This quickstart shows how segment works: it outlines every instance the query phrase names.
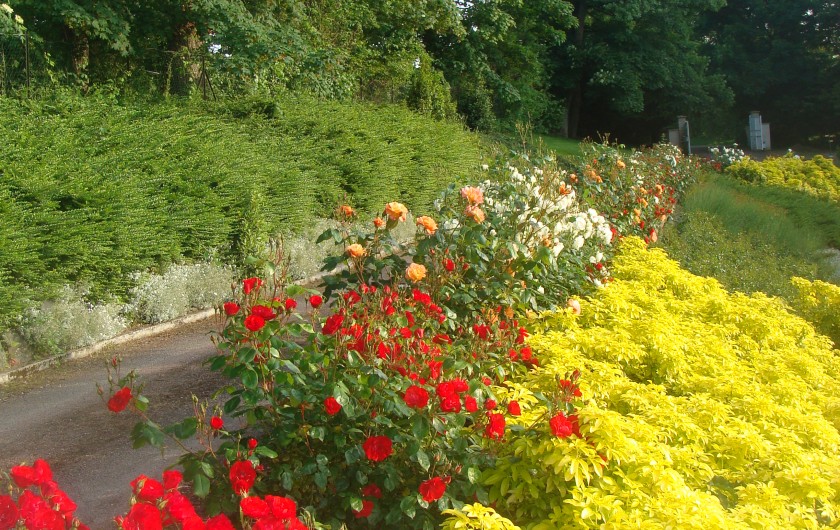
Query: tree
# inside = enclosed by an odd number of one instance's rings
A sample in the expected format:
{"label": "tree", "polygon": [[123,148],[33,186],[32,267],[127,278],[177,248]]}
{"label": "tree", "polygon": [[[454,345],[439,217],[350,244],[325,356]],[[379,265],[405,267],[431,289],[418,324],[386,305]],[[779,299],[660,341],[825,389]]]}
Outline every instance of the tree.
{"label": "tree", "polygon": [[554,50],[553,90],[558,98],[563,97],[567,104],[567,134],[572,137],[604,131],[616,131],[623,140],[648,141],[657,140],[663,124],[674,119],[677,114],[688,114],[716,104],[725,104],[729,96],[722,76],[711,75],[707,70],[708,61],[700,52],[700,38],[695,24],[700,14],[720,8],[724,0],[574,0],[573,5],[577,26],[569,30],[569,38]]}
{"label": "tree", "polygon": [[464,31],[456,35],[427,34],[424,40],[430,52],[452,86],[459,108],[471,127],[492,128],[498,119],[503,126],[511,126],[519,121],[534,121],[537,127],[549,128],[553,111],[559,104],[547,90],[551,69],[549,51],[565,39],[565,30],[573,25],[571,4],[564,0],[489,0],[478,2],[458,1]]}
{"label": "tree", "polygon": [[708,13],[703,22],[703,29],[707,37],[704,50],[711,58],[711,70],[725,76],[735,94],[734,114],[738,129],[743,129],[750,110],[761,110],[764,120],[772,122],[774,143],[789,144],[806,141],[810,138],[840,133],[840,21],[840,3],[829,1],[797,0],[729,0],[727,6],[715,13]]}

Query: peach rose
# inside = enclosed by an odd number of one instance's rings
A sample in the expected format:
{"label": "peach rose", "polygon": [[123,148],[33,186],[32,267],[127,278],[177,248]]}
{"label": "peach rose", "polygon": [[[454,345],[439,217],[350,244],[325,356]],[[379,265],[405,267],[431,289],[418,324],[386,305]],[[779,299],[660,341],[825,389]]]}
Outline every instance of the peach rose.
{"label": "peach rose", "polygon": [[406,207],[402,204],[398,202],[391,202],[385,205],[385,212],[390,219],[395,221],[397,220],[401,221],[405,221],[408,211]]}
{"label": "peach rose", "polygon": [[571,310],[573,314],[577,315],[581,314],[581,307],[579,301],[575,299],[569,299],[567,302],[567,308],[568,306]]}
{"label": "peach rose", "polygon": [[425,278],[427,271],[424,265],[413,263],[408,266],[406,273],[406,278],[413,282],[417,282]]}
{"label": "peach rose", "polygon": [[465,210],[465,215],[473,219],[477,223],[482,223],[485,219],[485,213],[478,206],[472,205],[468,205]]}
{"label": "peach rose", "polygon": [[437,224],[433,218],[426,216],[421,216],[416,219],[416,224],[423,227],[428,235],[433,235],[437,230]]}
{"label": "peach rose", "polygon": [[484,199],[482,190],[477,187],[465,186],[460,191],[461,196],[468,201],[469,204],[473,205],[477,205],[482,204]]}
{"label": "peach rose", "polygon": [[380,229],[385,226],[386,222],[381,218],[380,217],[376,217],[373,221],[374,226],[378,229]]}
{"label": "peach rose", "polygon": [[363,256],[366,254],[366,250],[358,243],[354,243],[347,247],[346,251],[349,256],[353,258],[358,258]]}

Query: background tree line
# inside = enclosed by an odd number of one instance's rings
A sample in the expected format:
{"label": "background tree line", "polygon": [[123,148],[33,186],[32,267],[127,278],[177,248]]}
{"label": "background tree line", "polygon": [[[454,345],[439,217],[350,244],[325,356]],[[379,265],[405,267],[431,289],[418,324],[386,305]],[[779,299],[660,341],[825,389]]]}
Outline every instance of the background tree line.
{"label": "background tree line", "polygon": [[8,93],[21,84],[23,32],[29,31],[36,84],[71,83],[87,91],[104,85],[143,94],[187,94],[208,76],[216,90],[227,93],[296,91],[333,99],[356,98],[378,102],[400,102],[438,118],[461,116],[472,129],[503,130],[529,120],[537,129],[580,137],[609,132],[625,142],[655,142],[677,114],[686,114],[712,138],[737,140],[749,111],[757,108],[772,125],[775,144],[828,140],[840,130],[840,2],[801,0],[112,0],[6,0],[8,9],[0,10],[0,91]]}

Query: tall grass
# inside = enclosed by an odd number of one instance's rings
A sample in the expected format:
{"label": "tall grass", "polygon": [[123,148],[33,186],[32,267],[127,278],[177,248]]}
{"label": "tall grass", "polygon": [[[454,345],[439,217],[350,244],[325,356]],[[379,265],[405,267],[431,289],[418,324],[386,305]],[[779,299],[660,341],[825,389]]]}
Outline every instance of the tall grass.
{"label": "tall grass", "polygon": [[708,175],[692,190],[686,194],[677,225],[670,225],[663,235],[662,246],[686,268],[695,274],[715,277],[729,289],[750,293],[759,291],[794,301],[798,291],[789,283],[792,276],[836,282],[838,278],[837,263],[831,248],[840,246],[840,208],[836,205],[793,190],[746,185],[724,176]]}

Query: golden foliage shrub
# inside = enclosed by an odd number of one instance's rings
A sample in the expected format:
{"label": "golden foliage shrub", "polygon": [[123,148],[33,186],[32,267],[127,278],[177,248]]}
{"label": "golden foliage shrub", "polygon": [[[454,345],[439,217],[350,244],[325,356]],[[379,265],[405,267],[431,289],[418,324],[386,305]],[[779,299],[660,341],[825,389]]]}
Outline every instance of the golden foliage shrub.
{"label": "golden foliage shrub", "polygon": [[803,278],[795,277],[790,280],[797,291],[797,297],[793,303],[795,309],[821,332],[827,335],[833,340],[836,349],[840,349],[840,286],[818,280],[813,282]]}
{"label": "golden foliage shrub", "polygon": [[[659,249],[647,249],[640,239],[628,238],[622,244],[614,266],[616,280],[583,304],[579,317],[568,310],[543,315],[530,342],[543,367],[499,393],[502,399],[517,399],[523,409],[500,452],[497,466],[482,476],[495,508],[526,529],[583,528],[776,529],[835,527],[840,523],[840,360],[827,337],[819,335],[809,323],[787,311],[780,301],[759,294],[750,296],[725,291],[716,280],[695,276],[683,270]],[[574,369],[581,370],[582,403],[578,409],[581,437],[558,438],[551,434],[541,396],[555,392],[558,380]]]}

